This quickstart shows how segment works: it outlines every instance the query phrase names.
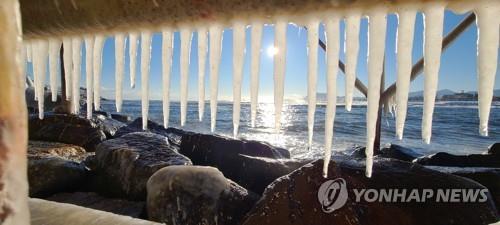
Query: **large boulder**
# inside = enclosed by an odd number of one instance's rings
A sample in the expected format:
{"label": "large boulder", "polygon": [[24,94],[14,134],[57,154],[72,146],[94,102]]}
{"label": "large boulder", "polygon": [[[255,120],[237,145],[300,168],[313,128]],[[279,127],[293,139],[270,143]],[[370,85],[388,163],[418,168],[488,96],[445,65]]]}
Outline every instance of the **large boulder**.
{"label": "large boulder", "polygon": [[108,198],[101,196],[96,193],[90,192],[75,192],[73,193],[59,193],[46,198],[46,200],[63,203],[67,203],[98,210],[103,211],[110,212],[116,214],[128,216],[135,218],[139,218],[143,215],[143,211],[145,207],[145,202],[139,201],[132,201],[121,199],[112,198]]}
{"label": "large boulder", "polygon": [[111,118],[120,122],[124,123],[128,123],[132,121],[132,118],[130,116],[122,114],[117,114],[113,113],[115,114],[111,114]]}
{"label": "large boulder", "polygon": [[97,147],[96,154],[97,166],[96,173],[103,179],[97,184],[104,185],[98,190],[105,191],[114,196],[120,196],[135,200],[144,200],[146,197],[146,182],[153,173],[162,168],[173,165],[192,165],[191,161],[186,157],[178,153],[176,148],[170,145],[165,137],[157,134],[142,132],[136,132],[103,142]]}
{"label": "large boulder", "polygon": [[148,132],[161,135],[166,137],[168,133],[166,129],[161,125],[153,121],[149,120],[148,121],[148,129],[145,131],[143,130],[142,121],[142,117],[138,117],[133,121],[126,126],[123,127],[118,130],[115,135],[118,137],[131,133],[135,132]]}
{"label": "large boulder", "polygon": [[487,153],[488,154],[495,155],[499,155],[500,157],[500,142],[496,143],[495,143],[489,146]]}
{"label": "large boulder", "polygon": [[118,130],[123,127],[127,125],[126,124],[117,120],[107,117],[103,115],[96,114],[93,116],[93,120],[97,125],[105,134],[107,138],[113,138]]}
{"label": "large boulder", "polygon": [[35,157],[30,157],[28,163],[28,170],[29,192],[31,197],[45,197],[60,192],[67,192],[74,191],[82,186],[86,182],[88,171],[85,166],[79,163],[58,157],[43,157],[37,156]]}
{"label": "large boulder", "polygon": [[76,115],[62,114],[56,114],[46,113],[44,119],[40,120],[38,116],[32,115],[29,119],[29,139],[32,140],[51,141],[77,145],[85,148],[86,151],[94,151],[97,145],[106,139],[106,137],[104,133],[95,122]]}
{"label": "large boulder", "polygon": [[[373,175],[370,179],[365,176],[365,164],[363,160],[340,158],[334,158],[328,169],[328,178],[322,177],[323,161],[319,160],[304,166],[286,176],[281,177],[269,186],[261,199],[252,210],[244,222],[243,225],[290,224],[324,224],[349,225],[373,224],[398,225],[402,224],[411,225],[462,224],[466,225],[479,224],[488,224],[498,221],[498,215],[489,195],[483,186],[468,179],[435,171],[407,162],[384,158],[376,158],[373,167]],[[473,203],[451,203],[437,202],[438,189],[445,189],[470,190],[476,193],[484,193]],[[399,193],[397,196],[391,193]],[[388,202],[388,199],[396,202]],[[450,197],[451,201],[456,198]]]}
{"label": "large boulder", "polygon": [[190,166],[170,166],[157,171],[149,180],[147,185],[148,191],[147,204],[148,216],[150,220],[161,222],[170,225],[180,224],[187,225],[196,225],[200,224],[211,225],[234,225],[239,224],[244,215],[249,211],[257,200],[258,196],[249,192],[235,183],[225,178],[220,171],[212,167]]}
{"label": "large boulder", "polygon": [[500,155],[486,154],[455,155],[444,152],[440,152],[430,155],[421,157],[414,160],[413,162],[418,164],[432,166],[437,166],[460,167],[493,167],[495,168],[500,166]]}
{"label": "large boulder", "polygon": [[[392,144],[389,145],[379,150],[374,152],[374,156],[378,156],[380,157],[396,159],[404,161],[412,162],[415,159],[424,156],[421,154],[416,152],[411,149],[403,147],[398,145]],[[355,146],[352,151],[350,155],[356,158],[366,158],[365,149],[367,148],[359,146]]]}
{"label": "large boulder", "polygon": [[49,157],[56,156],[77,162],[81,162],[91,153],[87,153],[84,148],[74,145],[55,142],[51,142],[39,141],[30,140],[28,143],[28,158],[43,157]]}

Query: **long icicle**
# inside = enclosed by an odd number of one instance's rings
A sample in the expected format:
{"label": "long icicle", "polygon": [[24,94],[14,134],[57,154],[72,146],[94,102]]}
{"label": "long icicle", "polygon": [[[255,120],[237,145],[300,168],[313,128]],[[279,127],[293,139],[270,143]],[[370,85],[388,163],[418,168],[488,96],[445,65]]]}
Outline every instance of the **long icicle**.
{"label": "long icicle", "polygon": [[170,100],[170,79],[171,73],[172,55],[173,43],[172,32],[169,28],[162,31],[162,84],[163,88],[162,92],[163,110],[163,122],[164,128],[168,127],[169,120]]}
{"label": "long icicle", "polygon": [[257,21],[252,23],[251,30],[251,65],[250,69],[251,79],[251,126],[255,128],[256,121],[258,102],[259,80],[260,64],[261,46],[262,40],[263,22]]}
{"label": "long icicle", "polygon": [[323,176],[326,178],[328,174],[328,168],[331,157],[333,133],[337,99],[337,85],[336,83],[338,70],[339,50],[340,46],[339,29],[339,20],[338,16],[333,15],[326,18],[325,24],[327,47],[326,51],[327,57],[327,103],[325,123],[325,147],[323,171]]}
{"label": "long icicle", "polygon": [[214,24],[209,27],[210,47],[209,57],[210,61],[210,104],[211,110],[210,108],[211,122],[211,132],[215,132],[217,111],[218,86],[219,68],[221,54],[222,42],[222,35],[223,29],[220,24]]}
{"label": "long icicle", "polygon": [[188,90],[189,63],[190,56],[190,52],[192,33],[189,28],[183,27],[180,31],[181,41],[180,46],[181,44],[180,66],[181,64],[180,71],[180,92],[181,122],[181,126],[184,126],[186,121],[187,108]]}
{"label": "long icicle", "polygon": [[38,101],[39,119],[44,119],[44,88],[47,58],[48,46],[48,42],[44,40],[37,40],[32,42],[33,59],[34,75],[37,79],[35,85],[37,87],[35,91],[37,92],[34,94],[38,96]]}
{"label": "long icicle", "polygon": [[396,135],[400,141],[403,136],[404,127],[406,118],[407,110],[408,97],[410,85],[410,81],[412,66],[412,53],[414,33],[414,29],[416,14],[416,9],[409,7],[403,7],[398,14],[398,24],[399,22],[397,33],[397,64],[396,99],[397,103],[396,124]]}
{"label": "long icicle", "polygon": [[361,14],[357,11],[353,11],[346,16],[345,41],[345,49],[344,47],[345,55],[345,93],[345,107],[347,111],[351,111],[356,77],[357,62],[358,58],[359,50],[359,38],[360,26]]}
{"label": "long icicle", "polygon": [[26,59],[28,62],[32,62],[33,54],[33,50],[32,52],[33,48],[32,43],[31,41],[25,41],[24,44],[25,42],[26,50]]}
{"label": "long icicle", "polygon": [[382,8],[380,9],[374,9],[369,18],[368,63],[368,76],[369,74],[368,85],[367,112],[367,130],[366,155],[366,176],[371,177],[372,173],[374,144],[376,133],[376,127],[379,107],[381,79],[382,78],[384,59],[384,54],[386,31],[387,24],[386,23],[386,11]]}
{"label": "long icicle", "polygon": [[130,84],[131,88],[135,88],[136,72],[137,54],[138,38],[138,34],[133,32],[129,34],[129,66],[130,80]]}
{"label": "long icicle", "polygon": [[497,18],[500,12],[500,4],[496,1],[490,1],[488,2],[480,3],[478,9],[476,9],[478,33],[477,61],[478,65],[478,104],[480,124],[479,131],[480,135],[484,136],[488,136],[488,124],[491,105],[493,96],[498,59],[499,39],[499,33],[498,29],[499,25]]}
{"label": "long icicle", "polygon": [[241,89],[241,85],[243,74],[244,59],[245,55],[246,37],[246,26],[244,22],[238,21],[233,26],[233,137],[236,137],[238,133],[240,119]]}
{"label": "long icicle", "polygon": [[103,35],[96,35],[95,38],[94,42],[93,55],[93,70],[94,96],[93,94],[94,100],[94,109],[96,110],[100,110],[100,88],[101,79],[102,51],[105,38]]}
{"label": "long icicle", "polygon": [[53,38],[49,40],[49,62],[50,82],[51,98],[52,102],[56,102],[58,93],[57,86],[58,65],[59,61],[59,52],[61,45],[61,41],[58,39]]}
{"label": "long icicle", "polygon": [[125,35],[121,33],[115,35],[115,90],[116,90],[115,94],[116,94],[115,98],[116,110],[117,112],[121,112],[122,108],[123,96],[123,84],[124,68],[125,60],[124,56],[125,52]]}
{"label": "long icicle", "polygon": [[317,85],[318,54],[318,33],[319,21],[315,19],[311,19],[307,26],[308,40],[307,44],[308,52],[308,142],[309,148],[312,148],[313,135],[314,127],[314,118],[316,109]]}
{"label": "long icicle", "polygon": [[149,76],[150,68],[151,46],[151,33],[148,31],[142,31],[141,34],[141,90],[142,120],[142,124],[143,130],[147,130],[148,125],[149,93]]}
{"label": "long icicle", "polygon": [[87,100],[87,119],[91,119],[92,118],[93,110],[92,112],[93,106],[93,56],[94,42],[95,38],[92,36],[87,36],[84,38],[86,49],[86,88]]}
{"label": "long icicle", "polygon": [[198,70],[199,74],[198,79],[198,111],[199,119],[200,123],[203,119],[205,102],[205,80],[207,49],[208,49],[207,42],[208,42],[207,37],[207,32],[205,28],[200,28],[198,31]]}
{"label": "long icicle", "polygon": [[73,65],[72,86],[72,91],[73,91],[71,104],[73,108],[73,113],[75,114],[79,114],[80,108],[80,89],[81,67],[81,46],[82,40],[78,37],[74,37],[72,40],[72,61]]}
{"label": "long icicle", "polygon": [[422,137],[424,142],[429,145],[432,133],[432,120],[435,101],[438,85],[438,78],[440,67],[440,60],[441,56],[444,13],[445,7],[443,3],[429,4],[425,10],[424,8],[424,25],[425,29],[424,46],[424,100],[422,124]]}
{"label": "long icicle", "polygon": [[64,38],[63,39],[63,45],[64,49],[63,58],[65,63],[64,64],[65,79],[66,95],[66,100],[71,100],[72,92],[72,73],[73,69],[72,58],[72,38],[70,37],[66,37]]}
{"label": "long icicle", "polygon": [[275,35],[274,46],[279,52],[274,55],[274,94],[275,116],[275,128],[277,133],[281,128],[281,115],[283,106],[284,88],[284,84],[286,65],[286,40],[287,22],[285,18],[279,17],[275,24]]}

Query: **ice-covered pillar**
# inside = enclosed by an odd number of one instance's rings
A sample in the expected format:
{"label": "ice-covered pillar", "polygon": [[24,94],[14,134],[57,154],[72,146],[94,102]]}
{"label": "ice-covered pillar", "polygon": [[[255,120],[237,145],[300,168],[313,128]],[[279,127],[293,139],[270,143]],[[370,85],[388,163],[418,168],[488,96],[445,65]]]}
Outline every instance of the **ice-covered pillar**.
{"label": "ice-covered pillar", "polygon": [[17,0],[3,0],[0,6],[0,42],[0,68],[0,194],[0,220],[3,224],[22,225],[29,224],[28,195],[26,146],[27,146],[27,110],[24,91],[25,83],[25,79],[21,72],[22,68],[21,55],[22,42],[19,4]]}

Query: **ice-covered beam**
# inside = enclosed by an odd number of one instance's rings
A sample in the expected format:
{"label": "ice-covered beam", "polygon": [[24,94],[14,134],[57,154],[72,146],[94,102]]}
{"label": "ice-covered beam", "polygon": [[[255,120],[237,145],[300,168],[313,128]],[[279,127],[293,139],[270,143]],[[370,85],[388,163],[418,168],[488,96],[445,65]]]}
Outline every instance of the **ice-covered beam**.
{"label": "ice-covered beam", "polygon": [[28,196],[27,169],[27,158],[26,154],[27,138],[27,111],[25,101],[25,77],[21,75],[22,63],[21,49],[23,48],[21,34],[21,28],[18,0],[3,0],[0,6],[0,29],[2,33],[0,37],[0,151],[0,220],[2,224],[11,225],[29,225]]}

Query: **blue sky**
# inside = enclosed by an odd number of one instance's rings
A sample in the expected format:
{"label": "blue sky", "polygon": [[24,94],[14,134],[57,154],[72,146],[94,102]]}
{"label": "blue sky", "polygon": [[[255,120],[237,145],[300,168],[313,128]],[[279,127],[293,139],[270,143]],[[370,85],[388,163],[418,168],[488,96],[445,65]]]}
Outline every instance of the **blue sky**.
{"label": "blue sky", "polygon": [[[471,91],[477,89],[476,68],[476,46],[477,36],[476,25],[472,26],[446,50],[442,56],[442,60],[439,81],[439,89],[446,89]],[[307,90],[307,30],[289,24],[287,34],[287,60],[285,84],[285,98],[294,99],[306,96]],[[260,77],[260,88],[259,93],[261,101],[272,100],[273,92],[273,58],[267,54],[267,48],[274,45],[274,26],[265,26],[262,41]],[[223,41],[219,80],[219,100],[232,100],[232,29],[225,29],[223,36]],[[115,65],[114,54],[114,39],[111,37],[106,40],[103,51],[102,92],[104,97],[114,98],[115,83],[114,78]],[[151,99],[161,99],[161,76],[162,71],[161,58],[161,33],[155,33],[152,42],[152,51],[150,81],[150,93]],[[386,85],[391,84],[395,81],[396,63],[395,53],[397,20],[396,15],[388,15],[388,22],[386,44]],[[192,41],[189,74],[189,100],[197,100],[198,66],[197,35],[194,31]],[[362,20],[360,35],[360,55],[358,60],[357,77],[366,84],[367,80],[366,60],[367,50],[367,18]],[[171,100],[178,100],[180,79],[179,78],[179,50],[180,34],[176,32],[174,38],[174,48],[171,81]],[[136,89],[130,89],[129,73],[128,40],[127,42],[125,63],[124,94],[124,99],[140,99],[140,65],[137,66]],[[250,28],[247,28],[247,39],[244,74],[242,88],[242,95],[243,101],[249,99],[250,89],[250,54],[252,54],[250,46]],[[413,55],[414,63],[422,56],[423,42],[423,14],[418,14],[416,19]],[[318,92],[326,92],[325,52],[319,49]],[[457,15],[450,12],[445,13],[444,35],[447,33],[463,19],[465,15]],[[411,91],[423,90],[423,76],[419,76],[411,85]],[[338,81],[338,96],[344,96],[344,75],[339,72]],[[210,96],[209,83],[208,58],[206,70],[206,99]],[[82,64],[82,78],[81,85],[85,87],[85,68]],[[320,25],[320,39],[325,40],[323,25]],[[341,31],[341,43],[343,43],[344,23],[340,23]],[[344,60],[344,53],[343,44],[341,44],[340,58]],[[500,79],[496,79],[495,89],[500,89]],[[85,52],[83,46],[82,57],[85,62]],[[140,58],[140,48],[137,54]]]}

